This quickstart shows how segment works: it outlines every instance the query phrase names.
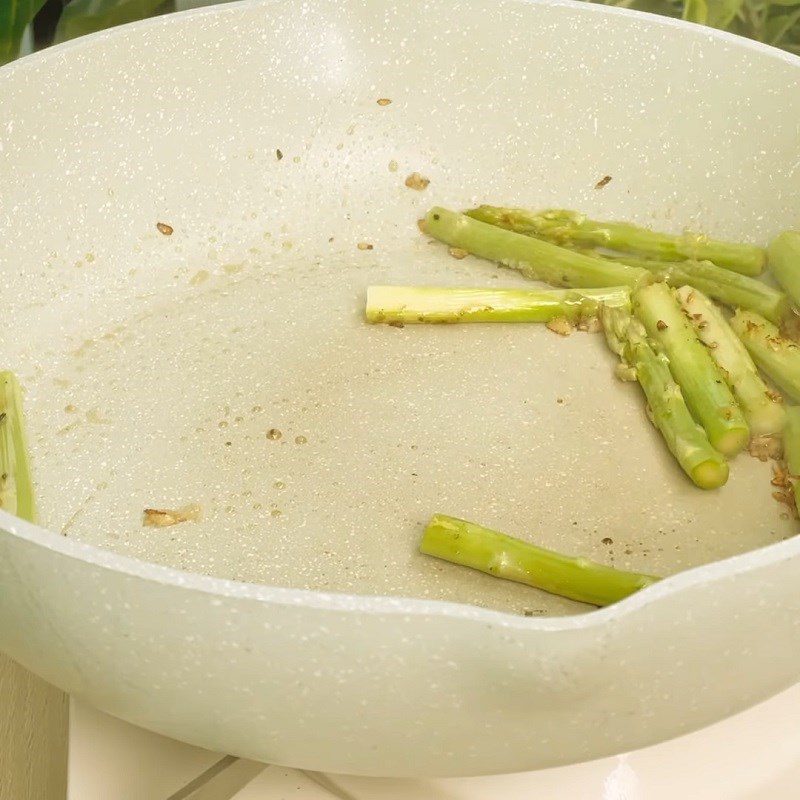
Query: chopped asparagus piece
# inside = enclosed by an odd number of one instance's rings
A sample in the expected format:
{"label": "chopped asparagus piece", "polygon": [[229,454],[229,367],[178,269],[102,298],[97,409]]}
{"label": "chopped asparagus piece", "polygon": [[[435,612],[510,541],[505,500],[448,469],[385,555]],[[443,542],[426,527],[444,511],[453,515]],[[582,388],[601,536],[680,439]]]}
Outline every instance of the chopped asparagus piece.
{"label": "chopped asparagus piece", "polygon": [[653,280],[646,270],[583,255],[570,250],[470,218],[462,214],[435,207],[426,216],[424,224],[425,232],[444,243],[519,271],[528,278],[570,288],[584,288],[614,286],[637,287]]}
{"label": "chopped asparagus piece", "polygon": [[421,552],[501,578],[525,584],[558,595],[582,602],[602,606],[618,601],[658,580],[652,576],[618,570],[578,557],[566,556],[457,518],[435,514],[425,530],[420,546]]}
{"label": "chopped asparagus piece", "polygon": [[718,488],[727,481],[729,470],[726,460],[712,447],[704,430],[696,423],[687,406],[680,388],[676,383],[670,371],[667,357],[650,346],[643,324],[622,308],[603,307],[600,313],[609,346],[622,360],[640,384],[648,403],[651,420],[662,435],[672,453],[684,471],[697,486],[704,489]]}
{"label": "chopped asparagus piece", "polygon": [[600,303],[630,307],[630,289],[626,287],[591,289],[541,290],[440,287],[370,286],[367,292],[366,317],[369,322],[403,323],[518,322],[547,322],[559,317],[575,322],[595,317]]}
{"label": "chopped asparagus piece", "polygon": [[735,309],[739,307],[755,311],[779,326],[789,314],[790,304],[786,295],[760,281],[718,266],[708,261],[696,261],[668,262],[636,258],[614,257],[614,259],[626,264],[648,269],[660,280],[675,288],[687,285],[699,290],[715,300]]}
{"label": "chopped asparagus piece", "polygon": [[[785,231],[773,239],[767,248],[767,254],[770,270],[778,282],[785,290],[791,298],[795,305],[800,306],[800,231]],[[779,320],[770,320],[779,324]],[[769,319],[769,315],[763,314],[762,315]]]}
{"label": "chopped asparagus piece", "polygon": [[785,420],[785,412],[781,396],[770,390],[758,373],[757,369],[745,347],[730,327],[722,313],[709,299],[696,289],[685,286],[678,289],[676,294],[699,339],[706,347],[719,368],[744,413],[752,435],[757,436],[776,434],[782,430]]}
{"label": "chopped asparagus piece", "polygon": [[707,260],[745,275],[756,276],[763,271],[765,264],[765,253],[763,249],[750,244],[730,243],[711,239],[704,235],[685,233],[680,236],[656,232],[629,223],[593,221],[575,212],[557,209],[534,212],[524,209],[497,207],[484,205],[466,212],[472,218],[514,231],[544,238],[559,244],[598,247],[641,255],[650,258],[668,261],[695,260]]}
{"label": "chopped asparagus piece", "polygon": [[685,317],[671,289],[661,282],[640,289],[634,296],[634,310],[645,326],[649,335],[668,358],[670,369],[694,417],[704,428],[712,446],[725,456],[733,456],[747,445],[749,438],[749,429],[741,411],[716,364],[706,348],[698,339],[691,324]]}
{"label": "chopped asparagus piece", "polygon": [[35,516],[35,507],[31,475],[25,436],[20,387],[15,375],[9,371],[0,372],[0,508],[9,513],[32,522]]}
{"label": "chopped asparagus piece", "polygon": [[782,336],[777,327],[762,317],[752,312],[739,310],[734,315],[730,323],[732,328],[743,343],[759,368],[781,389],[795,402],[800,402],[800,347],[789,339]]}
{"label": "chopped asparagus piece", "polygon": [[784,454],[797,509],[800,510],[800,407],[791,406],[786,409],[786,424],[784,432]]}

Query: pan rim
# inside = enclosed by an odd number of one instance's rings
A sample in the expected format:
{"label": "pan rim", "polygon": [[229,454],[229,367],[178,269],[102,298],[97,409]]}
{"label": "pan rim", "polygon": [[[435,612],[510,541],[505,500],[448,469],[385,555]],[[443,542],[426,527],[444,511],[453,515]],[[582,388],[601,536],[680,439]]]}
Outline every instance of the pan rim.
{"label": "pan rim", "polygon": [[784,562],[797,556],[800,551],[800,535],[744,553],[688,569],[667,577],[610,606],[572,615],[552,617],[525,617],[513,613],[487,609],[465,603],[400,596],[364,595],[275,586],[239,581],[190,572],[121,554],[52,532],[0,510],[0,536],[12,536],[33,545],[101,569],[152,582],[205,594],[269,605],[302,607],[331,612],[394,616],[443,617],[513,629],[551,633],[592,629],[607,625],[636,613],[649,606],[697,586],[735,577]]}

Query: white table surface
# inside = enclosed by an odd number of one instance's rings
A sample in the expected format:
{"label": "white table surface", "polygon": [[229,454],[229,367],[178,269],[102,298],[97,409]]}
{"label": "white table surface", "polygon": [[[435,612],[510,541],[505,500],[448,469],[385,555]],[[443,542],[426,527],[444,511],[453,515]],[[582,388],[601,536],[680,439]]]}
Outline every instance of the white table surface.
{"label": "white table surface", "polygon": [[[538,772],[480,778],[437,780],[401,780],[360,778],[304,772],[231,759],[152,734],[73,702],[70,741],[70,800],[169,800],[175,793],[180,800],[391,800],[582,800],[794,800],[800,796],[800,684],[757,707],[704,730],[661,745],[614,758]],[[185,786],[205,772],[206,776],[187,791]]]}

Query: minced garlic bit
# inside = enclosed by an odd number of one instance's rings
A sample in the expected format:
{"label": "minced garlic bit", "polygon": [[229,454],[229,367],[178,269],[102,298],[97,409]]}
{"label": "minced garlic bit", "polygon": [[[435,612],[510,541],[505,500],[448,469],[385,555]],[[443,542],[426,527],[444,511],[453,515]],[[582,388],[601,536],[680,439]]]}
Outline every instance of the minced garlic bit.
{"label": "minced garlic bit", "polygon": [[357,245],[358,249],[364,251],[371,250],[375,249],[374,248],[373,244],[366,242],[359,242]]}
{"label": "minced garlic bit", "polygon": [[194,503],[175,510],[146,508],[143,513],[143,526],[148,527],[167,527],[181,523],[191,521],[200,521],[202,514],[201,508],[198,504]]}
{"label": "minced garlic bit", "polygon": [[378,105],[383,107],[387,106],[392,103],[391,99],[387,98],[381,98],[376,101]]}
{"label": "minced garlic bit", "polygon": [[282,433],[278,428],[272,428],[267,431],[266,436],[268,440],[274,441],[278,440],[282,438]]}
{"label": "minced garlic bit", "polygon": [[469,255],[468,251],[463,249],[454,247],[449,247],[448,251],[451,257],[459,260],[463,259]]}
{"label": "minced garlic bit", "polygon": [[593,317],[585,318],[579,321],[577,327],[580,331],[591,333],[596,333],[602,331],[602,324],[597,316]]}
{"label": "minced garlic bit", "polygon": [[165,223],[157,222],[156,225],[157,228],[160,233],[166,236],[172,235],[174,231],[173,227]]}
{"label": "minced garlic bit", "polygon": [[390,160],[389,165],[388,163],[388,168],[390,172],[397,172],[398,168],[398,162],[395,160]]}
{"label": "minced garlic bit", "polygon": [[425,190],[430,183],[430,180],[417,172],[412,172],[405,180],[405,186],[412,189],[419,191]]}
{"label": "minced garlic bit", "polygon": [[748,450],[749,454],[763,462],[765,462],[770,459],[776,460],[782,458],[782,443],[780,437],[770,436],[765,436],[753,437],[750,442]]}
{"label": "minced garlic bit", "polygon": [[550,330],[562,336],[569,336],[573,331],[573,325],[564,317],[556,317],[546,323],[546,327]]}

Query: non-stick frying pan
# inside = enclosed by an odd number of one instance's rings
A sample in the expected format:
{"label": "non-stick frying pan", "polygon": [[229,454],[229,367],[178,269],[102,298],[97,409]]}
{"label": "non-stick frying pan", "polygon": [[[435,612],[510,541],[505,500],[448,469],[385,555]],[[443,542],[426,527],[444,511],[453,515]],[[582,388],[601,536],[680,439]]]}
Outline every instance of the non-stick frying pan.
{"label": "non-stick frying pan", "polygon": [[[686,482],[649,424],[636,386],[619,384],[602,337],[579,333],[565,339],[535,325],[368,327],[361,317],[366,286],[377,283],[523,286],[521,277],[476,259],[456,260],[420,234],[415,221],[430,204],[464,207],[477,202],[568,207],[675,231],[685,228],[761,242],[800,218],[800,61],[770,48],[683,23],[595,6],[545,2],[290,0],[240,4],[161,18],[59,46],[0,70],[0,355],[22,379],[40,507],[40,528],[0,514],[0,648],[58,686],[126,720],[210,748],[298,767],[384,775],[480,774],[574,762],[653,743],[720,719],[794,683],[800,670],[800,542],[796,523],[771,496],[769,464],[741,455],[725,488],[705,494]],[[464,517],[560,550],[672,578],[601,612],[424,557],[415,552],[423,523],[436,511]],[[142,509],[200,504],[204,519],[165,528],[142,527]],[[431,179],[422,192],[404,186],[414,170]]]}

